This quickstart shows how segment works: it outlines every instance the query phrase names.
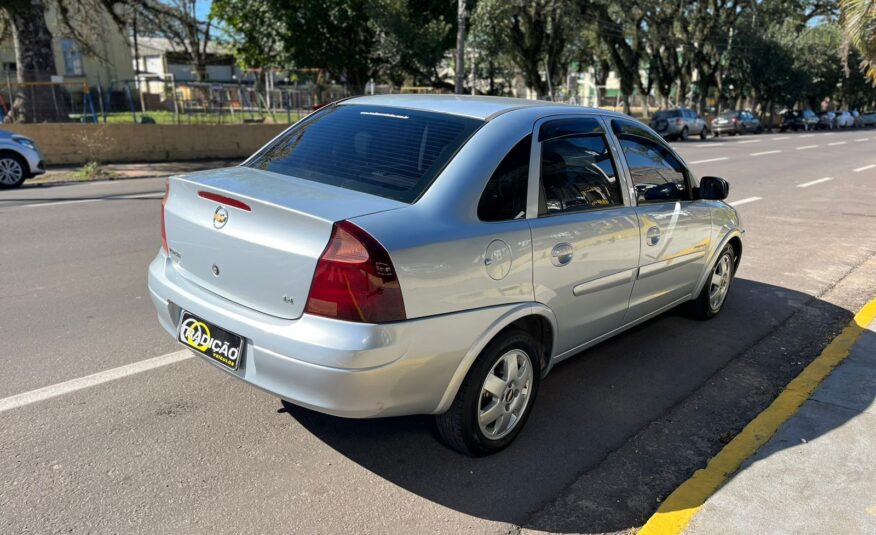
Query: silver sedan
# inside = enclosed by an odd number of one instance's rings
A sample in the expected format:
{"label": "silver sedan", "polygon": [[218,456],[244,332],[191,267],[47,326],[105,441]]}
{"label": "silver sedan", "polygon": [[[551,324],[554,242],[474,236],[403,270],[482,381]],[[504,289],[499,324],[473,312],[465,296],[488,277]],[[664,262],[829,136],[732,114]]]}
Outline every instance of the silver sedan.
{"label": "silver sedan", "polygon": [[682,303],[695,318],[709,319],[721,311],[741,256],[743,231],[736,211],[724,202],[730,186],[720,177],[695,177],[684,162],[655,132],[628,117],[600,110],[513,99],[456,96],[396,95],[352,98],[321,109],[289,128],[240,166],[170,178],[162,208],[162,247],[149,269],[149,287],[162,327],[215,367],[293,403],[333,415],[358,418],[434,413],[442,439],[452,448],[477,456],[499,451],[515,439],[532,412],[539,384],[556,363]]}

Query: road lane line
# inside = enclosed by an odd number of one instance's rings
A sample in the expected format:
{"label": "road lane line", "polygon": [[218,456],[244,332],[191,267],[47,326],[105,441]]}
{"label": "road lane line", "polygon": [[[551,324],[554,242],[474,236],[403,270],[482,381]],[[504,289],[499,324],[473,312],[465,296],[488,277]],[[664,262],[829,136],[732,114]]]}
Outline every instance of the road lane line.
{"label": "road lane line", "polygon": [[832,146],[843,145],[847,143],[846,141],[839,141],[841,142],[837,142],[829,143],[828,146]]}
{"label": "road lane line", "polygon": [[737,144],[760,143],[762,140],[760,140],[754,139],[756,140],[752,140],[738,141]]}
{"label": "road lane line", "polygon": [[872,164],[866,166],[854,169],[853,172],[860,172],[874,168],[876,168],[876,164]]}
{"label": "road lane line", "polygon": [[186,349],[107,370],[86,376],[42,388],[0,399],[0,413],[98,385],[189,359],[196,356],[190,351]]}
{"label": "road lane line", "polygon": [[693,518],[720,487],[738,471],[742,464],[770,440],[784,423],[790,419],[813,394],[826,377],[849,355],[855,343],[876,317],[876,299],[872,299],[860,310],[839,335],[835,337],[811,363],[784,388],[768,407],[751,421],[707,463],[706,467],[698,470],[664,499],[657,510],[638,531],[636,535],[678,535],[685,531]]}
{"label": "road lane line", "polygon": [[762,152],[750,153],[750,156],[758,156],[772,154],[783,152],[780,150],[773,150],[771,151],[766,151]]}
{"label": "road lane line", "polygon": [[25,208],[30,208],[44,206],[55,206],[73,204],[78,204],[94,202],[100,201],[103,199],[76,199],[78,200],[57,201],[53,202],[41,203],[35,203],[20,205],[20,207]]}
{"label": "road lane line", "polygon": [[827,177],[796,185],[799,188],[804,188],[821,183],[833,180],[833,177]]}
{"label": "road lane line", "polygon": [[816,148],[819,146],[817,145],[807,145],[809,146],[805,146],[797,147],[796,150],[804,150],[809,149]]}
{"label": "road lane line", "polygon": [[762,197],[749,197],[736,201],[728,203],[732,206],[737,206],[757,201],[762,200]]}
{"label": "road lane line", "polygon": [[700,160],[689,162],[688,163],[692,165],[697,164],[713,162],[726,160],[730,159],[727,157],[717,157],[719,158],[714,158],[710,159]]}
{"label": "road lane line", "polygon": [[807,134],[799,136],[801,138],[806,138],[813,137],[816,135],[814,134]]}
{"label": "road lane line", "polygon": [[715,143],[702,143],[704,144],[699,144],[693,146],[700,148],[705,147],[710,147],[715,146]]}
{"label": "road lane line", "polygon": [[869,138],[859,138],[854,140],[856,142],[864,142],[869,140]]}
{"label": "road lane line", "polygon": [[775,137],[769,139],[776,141],[774,140],[785,140],[790,138],[787,136],[779,136],[781,137]]}

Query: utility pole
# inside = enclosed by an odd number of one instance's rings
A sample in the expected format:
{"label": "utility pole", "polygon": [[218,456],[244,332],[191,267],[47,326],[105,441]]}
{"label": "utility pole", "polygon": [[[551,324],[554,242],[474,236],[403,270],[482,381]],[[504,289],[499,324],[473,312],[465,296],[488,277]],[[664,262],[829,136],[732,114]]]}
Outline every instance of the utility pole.
{"label": "utility pole", "polygon": [[464,91],[465,72],[464,61],[464,51],[466,35],[467,11],[466,0],[458,0],[458,25],[456,51],[455,88],[455,94],[462,94]]}

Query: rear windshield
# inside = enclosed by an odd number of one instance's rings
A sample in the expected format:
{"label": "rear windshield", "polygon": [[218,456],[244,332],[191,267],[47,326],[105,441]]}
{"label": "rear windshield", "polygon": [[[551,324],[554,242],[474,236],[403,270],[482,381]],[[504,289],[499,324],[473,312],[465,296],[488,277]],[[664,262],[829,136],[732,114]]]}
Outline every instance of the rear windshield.
{"label": "rear windshield", "polygon": [[680,117],[680,110],[667,110],[665,111],[660,111],[656,113],[653,118],[656,120],[664,120],[669,118],[673,118]]}
{"label": "rear windshield", "polygon": [[733,111],[731,112],[724,112],[719,115],[720,118],[732,118],[738,115],[738,112]]}
{"label": "rear windshield", "polygon": [[434,179],[456,152],[483,122],[479,120],[445,114],[388,107],[349,104],[334,106],[316,113],[285,133],[247,164],[252,167],[410,203],[416,200],[431,184]]}

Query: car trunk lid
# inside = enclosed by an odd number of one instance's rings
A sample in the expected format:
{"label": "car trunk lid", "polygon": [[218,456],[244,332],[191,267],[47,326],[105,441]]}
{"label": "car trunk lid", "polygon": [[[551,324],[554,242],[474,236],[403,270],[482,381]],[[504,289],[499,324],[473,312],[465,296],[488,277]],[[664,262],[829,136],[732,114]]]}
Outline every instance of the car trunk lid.
{"label": "car trunk lid", "polygon": [[402,202],[253,168],[234,167],[171,178],[165,213],[167,240],[174,267],[186,279],[236,303],[280,318],[295,319],[303,313],[316,265],[329,240],[334,222],[406,206]]}

